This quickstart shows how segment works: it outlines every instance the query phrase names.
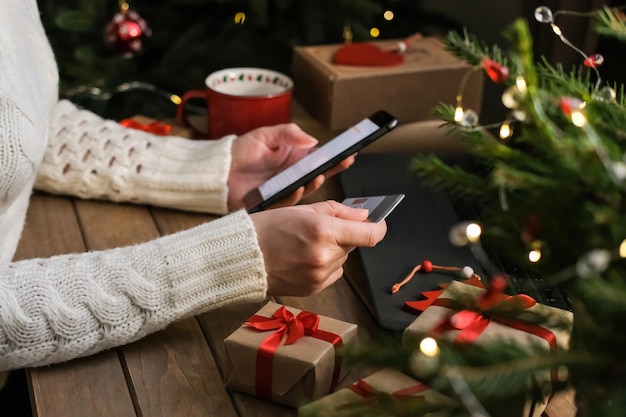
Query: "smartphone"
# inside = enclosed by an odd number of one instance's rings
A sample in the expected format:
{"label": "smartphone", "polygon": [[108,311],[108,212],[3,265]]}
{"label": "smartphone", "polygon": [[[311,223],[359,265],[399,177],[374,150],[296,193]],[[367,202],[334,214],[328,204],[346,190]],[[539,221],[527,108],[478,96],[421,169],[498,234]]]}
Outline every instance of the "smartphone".
{"label": "smartphone", "polygon": [[398,120],[384,110],[380,110],[356,124],[321,146],[292,165],[269,179],[244,197],[244,203],[249,213],[263,210],[275,204],[317,176],[325,172],[349,156],[365,147],[391,130],[398,124]]}

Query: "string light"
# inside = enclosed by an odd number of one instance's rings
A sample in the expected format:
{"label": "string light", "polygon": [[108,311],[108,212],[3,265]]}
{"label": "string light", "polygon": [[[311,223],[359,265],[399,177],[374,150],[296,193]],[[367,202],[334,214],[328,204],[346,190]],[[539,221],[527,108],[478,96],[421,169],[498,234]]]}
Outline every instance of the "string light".
{"label": "string light", "polygon": [[480,225],[476,223],[472,222],[462,222],[453,226],[450,230],[449,235],[449,239],[452,244],[456,246],[464,246],[470,243],[474,243],[479,241],[482,233],[482,229]]}
{"label": "string light", "polygon": [[433,357],[439,355],[439,348],[436,340],[430,337],[426,337],[420,342],[419,347],[421,353],[429,357]]}
{"label": "string light", "polygon": [[594,11],[588,13],[584,13],[569,11],[557,11],[554,15],[549,8],[545,6],[540,6],[535,9],[534,17],[539,23],[545,23],[550,25],[553,31],[563,43],[575,51],[583,57],[583,61],[585,65],[593,69],[597,77],[595,88],[597,91],[603,81],[597,68],[599,66],[604,62],[604,58],[599,54],[594,54],[589,56],[569,41],[563,34],[561,28],[553,22],[558,14],[566,14],[587,17],[595,16],[598,12]]}
{"label": "string light", "polygon": [[370,29],[370,33],[369,31],[371,37],[375,38],[379,37],[380,34],[380,30],[378,28],[374,27]]}
{"label": "string light", "polygon": [[234,17],[234,20],[235,24],[244,24],[246,18],[246,14],[243,12],[237,12]]}
{"label": "string light", "polygon": [[504,140],[505,139],[507,139],[511,137],[513,133],[513,130],[511,125],[509,121],[504,121],[500,127],[499,134],[500,138]]}
{"label": "string light", "polygon": [[394,19],[394,13],[390,10],[386,10],[383,15],[383,16],[385,20],[390,21]]}

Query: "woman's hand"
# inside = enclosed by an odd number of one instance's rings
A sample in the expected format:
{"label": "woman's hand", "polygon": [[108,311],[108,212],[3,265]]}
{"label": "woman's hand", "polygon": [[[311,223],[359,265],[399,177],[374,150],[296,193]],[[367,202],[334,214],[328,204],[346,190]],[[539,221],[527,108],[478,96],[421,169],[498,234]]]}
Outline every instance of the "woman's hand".
{"label": "woman's hand", "polygon": [[268,295],[282,295],[305,296],[314,294],[331,285],[343,275],[343,266],[350,252],[357,247],[373,247],[386,236],[386,222],[376,223],[366,222],[367,210],[348,207],[335,201],[325,201],[312,204],[268,210],[251,214],[251,218],[255,226],[259,243],[263,254],[268,283]]}
{"label": "woman's hand", "polygon": [[[243,198],[249,192],[276,174],[293,164],[312,151],[319,141],[306,133],[294,123],[289,123],[268,127],[259,128],[242,135],[232,142],[232,161],[228,184],[229,193],[227,202],[230,210],[234,210],[244,208]],[[354,154],[324,174],[316,177],[304,186],[298,189],[274,207],[293,205],[319,188],[327,178],[349,167],[354,161]]]}

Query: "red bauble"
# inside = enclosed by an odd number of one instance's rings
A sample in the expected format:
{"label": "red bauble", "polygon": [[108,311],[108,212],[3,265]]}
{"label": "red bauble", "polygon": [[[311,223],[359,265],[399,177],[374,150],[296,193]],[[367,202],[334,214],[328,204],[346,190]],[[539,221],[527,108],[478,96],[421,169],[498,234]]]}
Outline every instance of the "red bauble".
{"label": "red bauble", "polygon": [[595,68],[602,65],[604,61],[604,57],[600,54],[596,53],[587,57],[584,61],[584,65],[588,67]]}
{"label": "red bauble", "polygon": [[487,74],[491,80],[495,83],[501,83],[505,82],[509,75],[509,71],[507,67],[502,65],[497,62],[487,58],[483,58],[482,64]]}
{"label": "red bauble", "polygon": [[106,27],[105,32],[105,38],[107,45],[117,52],[126,56],[133,56],[143,51],[146,41],[151,35],[151,31],[146,22],[139,14],[133,11],[126,10],[116,14],[111,21]]}
{"label": "red bauble", "polygon": [[424,260],[421,264],[421,269],[422,271],[427,273],[432,272],[433,268],[433,266],[432,262],[428,260]]}

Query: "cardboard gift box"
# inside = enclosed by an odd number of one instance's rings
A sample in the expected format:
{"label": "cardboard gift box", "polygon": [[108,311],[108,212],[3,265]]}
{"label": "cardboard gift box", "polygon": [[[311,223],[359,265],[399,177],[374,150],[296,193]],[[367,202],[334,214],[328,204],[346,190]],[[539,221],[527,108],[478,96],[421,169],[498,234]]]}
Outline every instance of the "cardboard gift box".
{"label": "cardboard gift box", "polygon": [[[394,115],[402,123],[435,119],[431,109],[440,102],[455,104],[465,76],[469,76],[462,91],[464,107],[480,112],[483,90],[483,71],[473,69],[465,62],[447,51],[441,39],[434,37],[424,37],[406,53],[402,64],[391,66],[359,66],[335,65],[332,58],[342,44],[295,47],[292,62],[292,74],[294,81],[294,97],[310,115],[330,130],[339,130],[347,128],[378,110],[383,109]],[[381,47],[397,44],[399,40],[370,42]]]}
{"label": "cardboard gift box", "polygon": [[[504,316],[500,317],[496,314],[481,314],[473,310],[463,309],[463,303],[457,302],[465,296],[478,301],[477,305],[481,305],[481,297],[488,293],[486,289],[479,285],[462,283],[458,281],[454,281],[435,298],[426,301],[428,305],[403,332],[403,344],[417,346],[425,335],[435,334],[439,337],[448,337],[459,343],[469,343],[484,344],[497,341],[504,341],[525,346],[536,344],[545,346],[546,350],[556,352],[568,349],[573,317],[572,312],[534,302],[530,297],[515,298],[502,294],[497,298],[493,298],[485,304],[486,308],[494,307],[499,303],[510,301],[516,303],[516,309],[543,317],[550,317],[549,322],[540,325],[524,319],[521,312],[519,318]],[[552,392],[551,386],[563,378],[557,369],[538,373],[536,380],[540,385],[545,397],[544,401],[525,404],[520,416],[541,416],[546,407]],[[524,302],[526,308],[518,307]]]}
{"label": "cardboard gift box", "polygon": [[357,334],[357,325],[274,303],[269,301],[264,307],[251,317],[239,328],[224,340],[225,354],[225,368],[224,377],[226,386],[230,389],[246,393],[287,405],[296,407],[327,395],[344,378],[348,371],[342,363],[341,347],[355,338]]}
{"label": "cardboard gift box", "polygon": [[455,401],[451,399],[393,368],[385,368],[353,384],[339,390],[318,400],[299,407],[298,412],[299,417],[334,417],[341,416],[343,411],[348,415],[353,415],[360,407],[368,407],[368,400],[379,394],[387,394],[400,402],[410,396],[419,396],[424,402],[425,409],[429,406],[441,405],[444,407],[454,405]]}

